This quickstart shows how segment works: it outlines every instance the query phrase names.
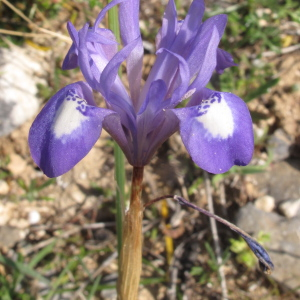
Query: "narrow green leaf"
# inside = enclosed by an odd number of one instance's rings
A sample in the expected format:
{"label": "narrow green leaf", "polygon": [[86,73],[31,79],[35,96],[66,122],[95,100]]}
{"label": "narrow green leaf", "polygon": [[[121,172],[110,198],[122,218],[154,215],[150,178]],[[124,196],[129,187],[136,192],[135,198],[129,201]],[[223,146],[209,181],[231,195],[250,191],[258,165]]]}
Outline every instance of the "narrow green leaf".
{"label": "narrow green leaf", "polygon": [[52,298],[55,294],[59,286],[64,283],[65,278],[64,278],[66,274],[69,270],[71,270],[78,264],[78,260],[71,260],[67,265],[62,271],[54,283],[52,288],[48,295],[47,295],[45,299],[48,300],[52,299]]}
{"label": "narrow green leaf", "polygon": [[39,191],[51,185],[52,183],[53,185],[56,181],[56,178],[52,178],[48,180],[44,183],[36,188],[38,191]]}
{"label": "narrow green leaf", "polygon": [[17,261],[14,261],[1,255],[0,256],[0,263],[4,264],[14,269],[17,269],[19,272],[32,278],[34,278],[47,284],[50,284],[50,281],[39,273],[31,268],[30,266]]}
{"label": "narrow green leaf", "polygon": [[90,292],[88,296],[88,300],[92,300],[92,299],[94,295],[97,290],[97,288],[99,284],[101,277],[102,276],[98,276],[95,280],[92,287]]}
{"label": "narrow green leaf", "polygon": [[[39,262],[43,260],[45,256],[52,252],[53,248],[55,245],[55,240],[54,242],[50,244],[37,253],[31,260],[28,265],[29,267],[33,269]],[[16,282],[16,286],[18,286],[24,278],[25,274],[20,274],[17,279]]]}
{"label": "narrow green leaf", "polygon": [[159,277],[155,278],[145,278],[140,281],[140,284],[145,285],[157,284],[159,283],[166,282],[166,278],[162,277]]}
{"label": "narrow green leaf", "polygon": [[[117,234],[117,241],[118,254],[121,250],[122,240],[122,233],[123,219],[125,211],[124,209],[125,193],[125,174],[124,159],[124,155],[122,151],[116,142],[114,142],[115,171],[115,178],[117,183],[116,200],[116,212]],[[118,8],[119,7],[115,6],[109,10],[108,13],[109,29],[111,29],[114,33],[118,42],[120,43],[120,31],[118,19]],[[109,0],[109,4],[110,2],[113,0]],[[120,69],[119,74],[120,76]]]}
{"label": "narrow green leaf", "polygon": [[152,263],[146,259],[144,257],[142,260],[142,263],[148,266],[149,266],[155,270],[158,274],[163,276],[164,274],[165,276],[165,272],[164,270],[153,265],[153,263]]}
{"label": "narrow green leaf", "polygon": [[32,259],[29,263],[28,265],[32,268],[33,268],[49,254],[51,253],[56,243],[56,241],[53,241],[53,242],[39,251]]}

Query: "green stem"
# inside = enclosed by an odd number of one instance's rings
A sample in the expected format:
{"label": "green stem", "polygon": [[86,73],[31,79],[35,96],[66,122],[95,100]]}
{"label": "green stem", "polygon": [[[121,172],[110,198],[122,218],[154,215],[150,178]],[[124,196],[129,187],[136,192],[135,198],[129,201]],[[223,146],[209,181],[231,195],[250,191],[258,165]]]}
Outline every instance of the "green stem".
{"label": "green stem", "polygon": [[[124,215],[124,210],[125,188],[125,174],[124,159],[124,155],[122,151],[116,142],[114,142],[115,171],[115,178],[117,183],[116,204],[116,212],[117,234],[117,241],[118,247],[117,245],[119,256],[121,251],[122,243],[122,236],[123,228],[122,230]],[[108,23],[109,28],[113,31],[118,42],[120,43],[120,34],[118,18],[118,8],[119,7],[115,6],[108,11]],[[107,1],[111,2],[112,0]],[[119,74],[120,76],[120,69]]]}
{"label": "green stem", "polygon": [[124,160],[124,156],[122,151],[116,142],[114,142],[114,146],[115,168],[115,178],[117,183],[116,202],[116,206],[117,240],[117,245],[119,255],[122,247],[122,240],[123,224],[124,216],[125,208],[124,210],[125,188],[125,175]]}
{"label": "green stem", "polygon": [[[116,38],[118,43],[120,43],[120,33],[118,17],[118,8],[117,6],[113,6],[108,12],[108,17],[109,29],[112,30]],[[112,0],[108,0],[108,3],[112,2]]]}

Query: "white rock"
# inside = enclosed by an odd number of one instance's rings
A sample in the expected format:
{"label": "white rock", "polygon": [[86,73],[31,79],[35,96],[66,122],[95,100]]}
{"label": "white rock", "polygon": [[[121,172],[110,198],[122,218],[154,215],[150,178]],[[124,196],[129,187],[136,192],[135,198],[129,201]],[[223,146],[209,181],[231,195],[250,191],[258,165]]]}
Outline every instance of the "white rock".
{"label": "white rock", "polygon": [[6,181],[2,180],[0,180],[0,195],[6,195],[9,191],[9,186]]}
{"label": "white rock", "polygon": [[275,207],[275,199],[272,197],[268,195],[266,195],[261,197],[260,197],[256,199],[255,204],[254,202],[255,207],[263,211],[268,212],[272,212]]}
{"label": "white rock", "polygon": [[78,189],[74,188],[74,191],[72,191],[72,198],[78,203],[82,203],[86,197],[86,196],[83,192]]}
{"label": "white rock", "polygon": [[16,204],[11,202],[1,202],[0,200],[0,227],[8,224],[9,220],[12,218],[13,214],[12,212],[16,210]]}
{"label": "white rock", "polygon": [[300,215],[300,199],[296,199],[298,200],[290,200],[286,201],[281,204],[280,203],[279,209],[282,213],[282,214],[288,218],[292,218],[298,215]]}
{"label": "white rock", "polygon": [[29,212],[28,217],[29,224],[32,225],[39,223],[39,222],[41,219],[40,213],[38,211],[34,210],[33,210]]}
{"label": "white rock", "polygon": [[0,103],[1,107],[0,112],[0,137],[8,134],[36,114],[39,108],[39,102],[36,95],[38,91],[36,85],[33,74],[36,73],[43,73],[41,65],[32,59],[21,49],[17,47],[13,47],[12,49],[7,49],[1,48],[0,51]]}

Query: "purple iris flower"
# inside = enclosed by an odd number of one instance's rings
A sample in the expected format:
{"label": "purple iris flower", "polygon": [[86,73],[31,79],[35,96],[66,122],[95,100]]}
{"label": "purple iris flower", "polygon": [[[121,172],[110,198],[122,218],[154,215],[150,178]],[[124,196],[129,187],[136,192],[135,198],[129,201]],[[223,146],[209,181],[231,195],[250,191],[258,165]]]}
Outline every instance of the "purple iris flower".
{"label": "purple iris flower", "polygon": [[[162,26],[156,37],[157,58],[145,83],[141,88],[143,48],[139,25],[139,0],[114,0],[102,10],[92,28],[87,23],[78,32],[70,22],[68,28],[73,43],[63,63],[63,69],[71,69],[79,67],[86,81],[73,83],[63,88],[50,99],[32,124],[29,135],[29,143],[33,159],[48,177],[56,177],[68,171],[88,153],[100,136],[103,127],[120,146],[131,165],[138,167],[148,164],[159,146],[174,133],[179,130],[184,144],[191,157],[198,166],[212,173],[222,173],[227,171],[234,165],[247,165],[251,159],[253,151],[253,134],[251,117],[243,100],[233,94],[213,91],[205,87],[209,81],[214,71],[221,73],[228,67],[235,65],[230,54],[218,48],[227,20],[227,15],[217,15],[202,22],[205,6],[203,0],[194,0],[185,19],[178,22],[174,0],[169,1],[164,14]],[[115,36],[110,30],[99,28],[99,24],[109,9],[119,3],[119,21],[123,48],[119,51]],[[118,69],[125,60],[129,85],[129,94],[118,75]],[[106,108],[97,107],[93,97],[93,90],[101,93],[106,103]],[[190,99],[186,107],[175,108],[185,99]]]}

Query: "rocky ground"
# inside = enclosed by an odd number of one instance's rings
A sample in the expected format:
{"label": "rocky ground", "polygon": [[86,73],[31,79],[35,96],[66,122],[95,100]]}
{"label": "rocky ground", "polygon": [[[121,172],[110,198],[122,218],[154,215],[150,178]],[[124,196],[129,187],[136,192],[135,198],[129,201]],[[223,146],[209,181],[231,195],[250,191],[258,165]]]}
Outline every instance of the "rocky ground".
{"label": "rocky ground", "polygon": [[[100,274],[102,290],[97,291],[94,299],[114,299],[115,293],[106,286],[115,283],[117,272],[115,221],[114,206],[115,194],[113,144],[108,134],[104,132],[90,153],[68,173],[50,182],[32,161],[27,144],[28,131],[35,115],[46,99],[40,94],[36,98],[36,84],[53,88],[81,79],[79,72],[58,73],[57,69],[69,43],[59,38],[37,36],[31,43],[27,42],[20,47],[4,39],[9,45],[9,49],[1,49],[0,85],[3,92],[0,96],[0,271],[1,283],[14,281],[14,272],[18,267],[3,263],[3,257],[15,262],[29,264],[40,251],[53,244],[50,254],[34,266],[35,270],[65,290],[46,299],[86,299],[86,288]],[[257,138],[261,136],[263,141],[257,144],[252,166],[261,166],[264,172],[233,172],[219,179],[211,175],[216,213],[236,224],[258,239],[262,233],[268,236],[263,242],[275,265],[275,270],[269,277],[258,270],[257,263],[247,264],[247,250],[233,251],[230,239],[238,240],[237,236],[222,225],[218,226],[222,251],[228,253],[224,268],[230,299],[297,299],[300,291],[300,124],[300,51],[292,49],[286,54],[268,53],[259,59],[273,65],[274,77],[280,77],[279,83],[264,94],[249,103],[249,109],[264,114],[265,118],[257,122],[254,127]],[[144,260],[140,299],[221,299],[221,287],[211,251],[213,244],[208,218],[169,202],[167,216],[163,214],[163,203],[145,210],[145,236],[143,254]],[[145,171],[144,192],[143,198],[145,202],[165,194],[180,194],[202,207],[208,206],[201,171],[193,165],[181,142],[179,135],[175,134],[161,148]],[[149,27],[150,33],[159,24],[162,10],[160,1],[142,2],[142,18],[141,27]],[[40,299],[49,294],[49,286],[26,272],[28,278],[14,288],[22,294],[29,291],[33,299]],[[40,20],[43,26],[57,32],[65,33],[64,25],[71,15],[67,8],[59,12],[59,17],[52,21]],[[84,262],[71,271],[66,271],[67,280],[56,281],[68,263],[68,257],[80,257]],[[153,41],[149,36],[145,66],[145,77],[154,59]],[[77,21],[78,25],[84,18],[83,10],[78,9]],[[294,31],[299,44],[300,20]],[[131,167],[126,165],[127,182],[130,183]],[[173,251],[168,251],[166,245],[168,238],[173,244]]]}

